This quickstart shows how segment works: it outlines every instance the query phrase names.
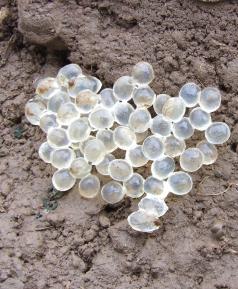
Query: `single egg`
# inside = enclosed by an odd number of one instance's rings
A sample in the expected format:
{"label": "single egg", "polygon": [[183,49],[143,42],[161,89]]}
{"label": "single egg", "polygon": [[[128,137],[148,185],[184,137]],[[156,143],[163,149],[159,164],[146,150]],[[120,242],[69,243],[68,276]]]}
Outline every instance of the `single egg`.
{"label": "single egg", "polygon": [[87,142],[84,149],[84,155],[85,159],[95,165],[100,163],[103,159],[105,155],[105,148],[104,143],[97,139],[93,139],[88,141]]}
{"label": "single egg", "polygon": [[184,117],[179,122],[175,123],[173,123],[172,130],[175,137],[181,139],[189,139],[194,133],[194,129],[189,119],[190,118]]}
{"label": "single egg", "polygon": [[133,81],[139,85],[143,85],[148,84],[154,79],[154,74],[153,67],[147,62],[141,61],[143,62],[139,62],[133,66],[132,73],[132,75]]}
{"label": "single egg", "polygon": [[131,176],[133,172],[132,166],[131,166],[129,162],[123,159],[116,159],[112,161],[111,161],[109,165],[109,174],[113,180],[120,181],[127,181]]}
{"label": "single egg", "polygon": [[116,104],[117,100],[113,93],[113,90],[110,88],[107,88],[103,89],[100,93],[100,102],[103,107],[107,108],[111,108]]}
{"label": "single egg", "polygon": [[173,158],[169,157],[164,157],[164,158],[160,160],[156,160],[152,163],[151,168],[152,175],[159,179],[160,180],[166,179],[175,169],[175,162]]}
{"label": "single egg", "polygon": [[52,181],[54,188],[59,191],[66,191],[72,188],[75,184],[76,180],[70,173],[68,169],[62,169],[58,170],[53,174]]}
{"label": "single egg", "polygon": [[148,160],[145,156],[143,152],[142,145],[138,145],[132,148],[127,150],[126,153],[126,160],[128,160],[133,167],[140,167],[145,165],[148,161]]}
{"label": "single egg", "polygon": [[164,149],[165,147],[164,153],[168,156],[172,158],[176,157],[182,154],[186,147],[184,140],[176,138],[176,137],[172,135],[167,137],[166,138],[164,142]]}
{"label": "single egg", "polygon": [[133,97],[132,95],[133,100],[137,107],[149,107],[154,103],[156,95],[155,94],[153,90],[148,86],[142,86],[144,87],[135,88],[133,92]]}
{"label": "single egg", "polygon": [[53,92],[60,89],[60,86],[56,78],[48,77],[47,78],[41,79],[38,83],[36,89],[36,94],[42,97],[43,99],[48,100],[49,100],[52,95]]}
{"label": "single egg", "polygon": [[170,121],[177,122],[180,120],[181,120],[185,113],[186,108],[185,105],[184,101],[181,98],[177,97],[170,97],[165,103],[163,107],[162,112],[163,116],[169,120]]}
{"label": "single egg", "polygon": [[75,158],[75,154],[73,150],[69,148],[61,148],[53,151],[51,157],[51,162],[53,166],[59,169],[65,168],[69,168],[70,167],[72,162]]}
{"label": "single egg", "polygon": [[61,105],[66,103],[70,102],[70,98],[67,93],[61,90],[56,90],[52,93],[47,105],[47,109],[52,112],[57,113]]}
{"label": "single egg", "polygon": [[123,183],[123,185],[125,189],[125,194],[130,197],[133,198],[137,198],[141,197],[144,193],[144,181],[143,177],[139,174],[137,173],[133,173],[131,177],[127,181]]}
{"label": "single egg", "polygon": [[94,175],[90,174],[81,179],[79,183],[79,192],[82,197],[87,198],[93,198],[97,196],[100,190],[100,182],[98,177]]}
{"label": "single egg", "polygon": [[61,85],[67,88],[70,86],[70,85],[77,77],[82,75],[82,70],[79,66],[79,65],[71,63],[65,66],[60,69],[57,75],[57,79],[60,84]]}
{"label": "single egg", "polygon": [[164,215],[168,210],[168,207],[164,201],[165,200],[160,199],[157,197],[153,195],[147,195],[146,197],[142,198],[138,204],[138,208],[141,210],[145,211],[147,214],[157,216],[155,217],[160,217]]}
{"label": "single egg", "polygon": [[70,145],[70,143],[66,130],[62,128],[60,128],[56,127],[58,128],[53,128],[49,129],[48,133],[47,134],[47,140],[49,144],[50,145],[55,148],[60,147],[65,147]]}
{"label": "single egg", "polygon": [[150,126],[151,115],[147,109],[139,108],[138,108],[132,112],[129,118],[129,126],[134,132],[139,133],[145,132]]}
{"label": "single egg", "polygon": [[188,193],[191,191],[192,187],[193,184],[192,179],[189,174],[181,171],[177,171],[179,172],[175,172],[169,176],[167,184],[168,184],[168,188],[171,193],[178,195],[183,195]]}
{"label": "single egg", "polygon": [[197,148],[188,148],[181,154],[180,159],[180,165],[182,169],[189,172],[193,172],[196,171],[202,166],[203,162],[203,155],[201,151]]}
{"label": "single egg", "polygon": [[110,154],[106,154],[104,157],[104,159],[98,164],[96,166],[97,171],[102,175],[109,175],[109,165],[111,161],[115,159],[114,155]]}
{"label": "single egg", "polygon": [[144,183],[144,191],[147,195],[148,194],[154,195],[159,198],[164,199],[167,195],[168,194],[165,187],[165,183],[157,178],[153,176],[147,177]]}
{"label": "single egg", "polygon": [[164,116],[160,114],[153,118],[151,124],[151,131],[152,133],[157,135],[163,137],[170,135],[172,128],[172,123],[163,117]]}
{"label": "single egg", "polygon": [[80,92],[76,95],[75,100],[76,105],[80,113],[86,114],[92,111],[96,106],[99,101],[99,95],[92,91],[87,89]]}
{"label": "single egg", "polygon": [[170,98],[170,96],[166,94],[161,94],[157,95],[153,104],[154,112],[155,110],[156,114],[162,114],[162,112],[164,105]]}
{"label": "single egg", "polygon": [[40,121],[40,126],[43,131],[47,133],[50,128],[58,127],[59,125],[57,121],[57,118],[55,114],[54,113],[50,113],[48,112],[46,113],[45,113],[41,116]]}
{"label": "single egg", "polygon": [[207,112],[210,113],[215,111],[220,107],[221,103],[221,94],[219,90],[215,87],[208,87],[204,89],[203,89],[200,95],[199,104],[202,109]]}
{"label": "single egg", "polygon": [[80,118],[76,120],[72,122],[71,122],[68,128],[68,133],[70,141],[75,143],[84,141],[85,140],[88,138],[91,132],[90,126],[89,125],[86,119],[82,118]]}
{"label": "single egg", "polygon": [[89,118],[89,122],[91,126],[97,129],[102,129],[109,128],[113,126],[114,120],[113,116],[109,110],[105,108],[101,107],[98,107],[90,113]]}
{"label": "single egg", "polygon": [[129,128],[125,126],[119,126],[115,128],[114,133],[114,141],[117,147],[123,150],[127,150],[128,149],[136,144],[136,136],[134,132]]}
{"label": "single egg", "polygon": [[113,132],[113,131],[109,129],[105,129],[103,130],[98,130],[96,134],[96,138],[101,141],[102,141],[105,147],[106,152],[109,153],[114,151],[117,147],[114,141]]}
{"label": "single egg", "polygon": [[131,114],[134,110],[134,109],[131,104],[124,102],[117,102],[113,108],[114,116],[116,122],[121,125],[128,125],[129,119],[129,118]]}
{"label": "single egg", "polygon": [[76,157],[71,164],[70,168],[70,172],[75,178],[80,179],[90,174],[92,169],[92,165],[88,164],[88,162],[82,157]]}
{"label": "single egg", "polygon": [[134,85],[130,76],[123,76],[116,80],[113,86],[113,93],[117,99],[123,101],[127,101],[131,99],[134,88]]}
{"label": "single egg", "polygon": [[154,215],[149,215],[146,211],[142,210],[138,210],[130,214],[127,219],[128,220],[128,224],[135,230],[141,232],[149,233],[159,229],[160,225],[159,224],[158,217],[157,217]]}
{"label": "single egg", "polygon": [[200,131],[206,130],[211,123],[211,118],[210,114],[200,108],[194,108],[190,113],[189,118],[190,122],[193,127],[194,128]]}
{"label": "single egg", "polygon": [[212,144],[204,140],[204,141],[199,142],[196,146],[202,153],[203,155],[203,164],[208,165],[209,165],[215,162],[218,156],[218,152],[215,146],[215,145]]}
{"label": "single egg", "polygon": [[144,141],[142,146],[142,150],[146,158],[150,160],[155,160],[159,158],[163,155],[164,151],[164,147],[163,143],[161,139],[155,136],[148,136]]}
{"label": "single egg", "polygon": [[38,151],[40,158],[46,163],[51,163],[51,154],[54,150],[55,149],[51,147],[48,143],[49,142],[45,142],[41,144]]}
{"label": "single egg", "polygon": [[105,202],[110,204],[114,204],[122,200],[125,194],[125,191],[122,185],[119,183],[115,181],[110,181],[102,187],[101,194],[102,198]]}
{"label": "single egg", "polygon": [[76,120],[80,115],[80,114],[76,106],[71,102],[67,102],[69,103],[62,104],[59,109],[57,113],[57,119],[60,124],[64,126],[65,126],[69,125],[72,121]]}
{"label": "single egg", "polygon": [[208,142],[212,144],[222,144],[226,142],[230,137],[230,130],[229,126],[225,123],[221,122],[214,122],[207,128],[205,132],[205,136]]}
{"label": "single egg", "polygon": [[189,107],[193,107],[196,105],[197,105],[201,91],[200,87],[197,84],[190,82],[182,86],[179,93],[179,97],[181,97],[185,103],[186,106]]}
{"label": "single egg", "polygon": [[31,99],[26,103],[25,108],[25,115],[28,121],[33,125],[39,125],[40,123],[40,118],[46,111],[46,106],[43,101],[36,97],[37,98]]}

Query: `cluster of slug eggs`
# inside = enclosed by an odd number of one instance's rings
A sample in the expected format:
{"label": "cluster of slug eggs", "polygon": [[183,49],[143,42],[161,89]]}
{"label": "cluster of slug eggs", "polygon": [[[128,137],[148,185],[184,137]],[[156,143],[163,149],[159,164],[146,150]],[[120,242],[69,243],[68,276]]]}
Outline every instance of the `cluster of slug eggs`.
{"label": "cluster of slug eggs", "polygon": [[[116,80],[112,89],[106,88],[100,91],[102,84],[98,78],[83,74],[81,68],[75,64],[69,64],[60,69],[56,78],[48,77],[39,81],[36,90],[36,96],[27,102],[24,113],[31,124],[40,126],[47,135],[47,141],[42,144],[39,149],[39,155],[44,162],[50,163],[57,169],[52,178],[52,183],[57,190],[64,191],[71,189],[79,178],[79,193],[86,198],[94,198],[100,193],[104,201],[111,204],[121,201],[125,195],[134,198],[139,198],[145,193],[145,197],[141,199],[138,205],[139,209],[129,215],[128,222],[133,229],[144,232],[151,232],[159,228],[158,218],[166,213],[168,208],[164,200],[169,192],[179,195],[184,195],[192,189],[192,180],[188,172],[193,172],[199,169],[203,164],[207,165],[215,162],[217,155],[215,144],[221,144],[228,140],[230,133],[229,127],[225,123],[219,122],[212,122],[210,113],[218,109],[221,103],[221,95],[218,89],[213,87],[208,87],[202,90],[194,83],[187,83],[181,89],[178,97],[171,97],[166,94],[156,95],[149,85],[154,77],[153,67],[148,62],[139,62],[133,67],[131,76],[123,76]],[[205,132],[205,140],[198,143],[196,147],[186,149],[185,141],[193,135],[195,129]],[[137,168],[145,166],[150,161],[151,175],[145,179],[137,172]],[[111,176],[109,180],[101,189],[99,175]],[[175,171],[175,159],[179,157],[181,171]],[[123,158],[117,159],[113,153],[121,149],[120,155],[125,154]],[[191,111],[185,118],[186,107]]]}

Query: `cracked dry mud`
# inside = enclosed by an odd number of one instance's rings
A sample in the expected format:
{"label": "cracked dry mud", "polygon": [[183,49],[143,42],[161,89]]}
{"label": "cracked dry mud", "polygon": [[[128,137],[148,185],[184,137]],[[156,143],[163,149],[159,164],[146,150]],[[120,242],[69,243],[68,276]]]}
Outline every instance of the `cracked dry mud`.
{"label": "cracked dry mud", "polygon": [[[24,0],[14,1],[0,0],[0,194],[0,289],[74,289],[85,288],[122,289],[126,288],[175,289],[237,289],[238,279],[237,271],[238,259],[238,193],[237,189],[238,151],[238,52],[237,41],[238,5],[236,0],[220,1],[216,3],[205,3],[194,0],[108,0],[94,1],[88,0],[34,1]],[[144,59],[154,66],[156,77],[153,86],[157,93],[165,92],[175,96],[181,85],[190,80],[194,81],[203,86],[216,85],[222,90],[222,107],[213,116],[214,120],[225,121],[232,129],[232,135],[227,144],[219,147],[219,158],[214,165],[204,167],[193,175],[194,187],[191,193],[182,198],[169,197],[167,202],[170,209],[161,221],[161,230],[151,235],[136,233],[127,225],[126,216],[137,207],[136,201],[125,199],[116,206],[105,206],[100,199],[86,200],[81,198],[75,189],[63,196],[52,197],[51,186],[52,168],[39,159],[37,149],[46,137],[39,128],[31,126],[24,117],[24,104],[34,93],[34,83],[39,77],[54,75],[61,66],[70,62],[78,63],[84,71],[99,77],[105,86],[110,86],[120,76],[127,73],[134,64]],[[147,174],[150,169],[144,168],[142,173]]]}

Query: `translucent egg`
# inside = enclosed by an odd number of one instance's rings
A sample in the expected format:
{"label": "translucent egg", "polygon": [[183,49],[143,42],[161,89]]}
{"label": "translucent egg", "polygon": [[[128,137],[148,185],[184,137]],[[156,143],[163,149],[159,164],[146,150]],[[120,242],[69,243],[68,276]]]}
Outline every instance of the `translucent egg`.
{"label": "translucent egg", "polygon": [[163,199],[167,196],[167,192],[165,187],[165,183],[157,178],[153,176],[151,176],[147,178],[144,183],[144,192],[147,194],[155,195],[156,196],[162,199]]}
{"label": "translucent egg", "polygon": [[58,122],[62,125],[68,126],[70,123],[78,118],[79,118],[80,114],[76,106],[71,102],[67,102],[69,103],[62,104],[58,110],[57,115]]}
{"label": "translucent egg", "polygon": [[153,134],[156,134],[163,137],[166,136],[170,135],[172,128],[172,123],[163,117],[164,116],[160,114],[153,118],[151,124],[151,130]]}
{"label": "translucent egg", "polygon": [[132,95],[133,100],[137,107],[149,107],[154,103],[155,99],[156,96],[154,92],[149,86],[146,86],[144,87],[135,88],[134,92],[133,90],[133,97]]}
{"label": "translucent egg", "polygon": [[133,81],[138,84],[141,85],[149,84],[154,78],[154,74],[153,67],[147,62],[138,62],[137,64],[133,66],[132,73]]}
{"label": "translucent egg", "polygon": [[228,125],[222,122],[214,122],[207,128],[205,132],[205,136],[208,142],[212,144],[222,144],[226,142],[230,137],[230,129]]}
{"label": "translucent egg", "polygon": [[47,109],[50,111],[57,113],[61,105],[66,103],[69,102],[70,102],[70,98],[67,93],[61,90],[56,90],[52,93],[47,105]]}
{"label": "translucent egg", "polygon": [[129,126],[134,132],[139,133],[145,132],[150,126],[151,115],[147,109],[139,108],[132,112],[129,118]]}
{"label": "translucent egg", "polygon": [[80,142],[80,147],[79,147],[82,153],[84,154],[84,151],[87,144],[90,140],[95,140],[96,138],[97,137],[91,135],[87,138],[89,139],[84,140],[86,141]]}
{"label": "translucent egg", "polygon": [[78,119],[74,121],[71,123],[70,124],[68,128],[68,132],[69,138],[71,142],[80,142],[86,140],[89,136],[91,131],[88,123],[85,119],[81,118],[83,119]]}
{"label": "translucent egg", "polygon": [[93,198],[97,196],[100,190],[100,182],[98,177],[94,175],[89,174],[81,179],[79,183],[79,192],[82,197],[87,198]]}
{"label": "translucent egg", "polygon": [[218,156],[218,153],[216,147],[212,144],[204,140],[204,141],[199,142],[196,146],[202,153],[203,155],[203,164],[208,165],[209,165],[215,162]]}
{"label": "translucent egg", "polygon": [[162,216],[168,211],[168,207],[164,201],[165,200],[160,199],[157,197],[153,195],[147,195],[146,197],[142,198],[138,204],[138,208],[141,210],[144,210],[147,214],[157,216],[155,217],[160,217]]}
{"label": "translucent egg", "polygon": [[41,79],[38,83],[36,89],[36,94],[42,97],[43,99],[48,100],[51,96],[53,92],[61,88],[60,87],[60,86],[56,79],[57,78],[48,77],[47,78]]}
{"label": "translucent egg", "polygon": [[123,159],[116,159],[112,161],[111,161],[109,165],[109,173],[112,179],[118,181],[127,181],[131,176],[133,172],[132,166],[131,166],[129,162]]}
{"label": "translucent egg", "polygon": [[149,134],[149,130],[147,130],[141,133],[136,133],[136,142],[139,143],[143,142],[148,135]]}
{"label": "translucent egg", "polygon": [[194,133],[194,129],[190,122],[189,118],[185,117],[178,122],[173,124],[173,126],[172,130],[175,137],[181,139],[189,139]]}
{"label": "translucent egg", "polygon": [[111,108],[116,104],[117,100],[113,93],[113,90],[110,88],[107,88],[103,89],[100,93],[100,102],[103,107],[107,108]]}
{"label": "translucent egg", "polygon": [[73,150],[69,148],[63,148],[61,149],[57,149],[52,152],[51,158],[51,162],[53,166],[59,169],[65,168],[69,168],[70,167],[72,162],[75,158],[75,154]]}
{"label": "translucent egg", "polygon": [[119,126],[115,128],[114,133],[114,141],[117,147],[123,150],[126,150],[136,144],[136,136],[134,132],[129,128],[124,126]]}
{"label": "translucent egg", "polygon": [[41,144],[38,151],[40,158],[46,163],[51,163],[51,154],[54,150],[55,149],[51,147],[48,143],[49,142],[45,142]]}
{"label": "translucent egg", "polygon": [[89,118],[89,122],[91,126],[97,129],[102,129],[109,128],[113,126],[114,120],[112,113],[107,109],[102,107],[98,107],[90,113]]}
{"label": "translucent egg", "polygon": [[215,87],[208,87],[204,89],[203,89],[200,96],[199,103],[199,104],[203,110],[209,113],[212,112],[216,111],[220,106],[221,104],[221,94],[219,90]]}
{"label": "translucent egg", "polygon": [[144,141],[142,147],[143,152],[146,158],[147,158],[150,160],[155,160],[159,158],[163,155],[164,151],[164,146],[160,138],[159,138],[155,136],[148,136]]}
{"label": "translucent egg", "polygon": [[72,63],[65,66],[60,69],[57,75],[57,79],[60,84],[61,85],[68,88],[69,85],[70,87],[71,82],[75,80],[78,76],[82,75],[82,71],[80,67],[76,64],[74,64]]}
{"label": "translucent egg", "polygon": [[180,159],[180,165],[182,169],[189,172],[193,172],[196,171],[202,166],[203,162],[203,155],[201,151],[197,148],[188,148],[181,154]]}
{"label": "translucent egg", "polygon": [[170,97],[165,103],[163,107],[162,112],[163,116],[169,120],[170,121],[177,122],[180,120],[181,120],[185,113],[186,108],[185,105],[184,101],[181,98],[177,97]]}
{"label": "translucent egg", "polygon": [[113,109],[114,109],[114,114],[115,120],[118,124],[123,125],[128,125],[129,119],[129,118],[131,114],[134,110],[134,108],[129,103],[123,102],[120,102],[116,103]]}
{"label": "translucent egg", "polygon": [[38,98],[33,98],[35,99],[31,99],[26,103],[25,108],[25,115],[28,121],[33,125],[39,125],[40,121],[40,118],[42,115],[46,110],[46,105]]}
{"label": "translucent egg", "polygon": [[69,95],[73,98],[76,98],[79,93],[85,90],[89,90],[95,93],[97,93],[101,88],[102,84],[100,80],[95,77],[86,75],[87,76],[81,76],[77,77],[73,83],[69,86],[68,91]]}
{"label": "translucent egg", "polygon": [[190,122],[194,128],[200,131],[202,131],[208,128],[208,127],[211,123],[211,118],[210,114],[200,108],[194,108],[190,113],[189,118]]}
{"label": "translucent egg", "polygon": [[84,155],[85,159],[95,165],[100,163],[103,159],[105,155],[105,147],[102,141],[101,141],[97,139],[88,140],[84,148]]}
{"label": "translucent egg", "polygon": [[164,158],[160,160],[156,160],[152,163],[151,168],[152,175],[159,179],[160,180],[166,179],[175,169],[175,162],[173,158],[169,157],[164,157]]}
{"label": "translucent egg", "polygon": [[183,100],[184,101],[186,106],[189,107],[194,107],[198,102],[201,90],[199,86],[197,84],[190,82],[182,86],[181,91],[180,89],[179,95]]}
{"label": "translucent egg", "polygon": [[102,141],[105,147],[106,152],[109,153],[114,151],[117,147],[114,141],[113,132],[113,131],[109,129],[104,129],[106,130],[99,130],[96,134],[96,138],[101,141]]}
{"label": "translucent egg", "polygon": [[102,175],[109,175],[109,168],[108,170],[110,162],[115,159],[114,155],[110,154],[106,154],[104,157],[104,159],[97,165],[96,166],[97,171]]}
{"label": "translucent egg", "polygon": [[166,102],[170,99],[170,96],[166,94],[161,94],[157,95],[153,104],[154,112],[155,110],[156,114],[162,114],[163,107]]}
{"label": "translucent egg", "polygon": [[45,113],[41,116],[40,121],[40,126],[43,131],[47,133],[50,128],[58,127],[59,125],[57,121],[57,118],[55,114],[53,113]]}
{"label": "translucent egg", "polygon": [[178,195],[183,195],[188,193],[191,191],[193,184],[192,179],[189,174],[181,171],[177,171],[179,172],[175,172],[169,176],[167,184],[168,184],[168,188],[171,193]]}
{"label": "translucent egg", "polygon": [[128,180],[122,184],[125,188],[125,194],[130,197],[133,198],[140,198],[144,193],[144,181],[143,177],[139,174],[137,173],[133,173],[129,180]]}
{"label": "translucent egg", "polygon": [[58,190],[59,191],[66,191],[72,188],[75,184],[76,180],[70,173],[68,169],[61,169],[59,170],[58,170],[53,174],[52,181],[54,188]]}
{"label": "translucent egg", "polygon": [[104,201],[110,204],[114,204],[122,200],[125,194],[125,191],[122,185],[119,183],[115,181],[110,181],[102,187],[101,194],[102,197]]}
{"label": "translucent egg", "polygon": [[51,145],[53,147],[65,147],[70,145],[70,143],[66,130],[62,128],[50,128],[47,135],[47,140],[50,146]]}
{"label": "translucent egg", "polygon": [[77,95],[75,98],[75,102],[78,109],[81,113],[85,114],[91,112],[95,107],[99,101],[99,95],[94,92],[90,90],[84,90],[77,94]]}
{"label": "translucent egg", "polygon": [[70,172],[75,178],[80,179],[86,176],[91,173],[92,167],[92,165],[88,164],[88,162],[82,157],[77,157],[79,158],[75,158],[71,164],[70,168]]}
{"label": "translucent egg", "polygon": [[142,145],[138,145],[126,151],[126,159],[130,162],[133,167],[140,167],[145,165],[148,161],[148,160],[145,156],[143,152]]}
{"label": "translucent egg", "polygon": [[172,158],[176,157],[182,154],[186,147],[184,140],[176,138],[175,136],[171,135],[166,138],[164,142],[164,149],[165,147],[164,153],[168,156]]}
{"label": "translucent egg", "polygon": [[153,215],[149,215],[146,211],[142,210],[138,210],[130,214],[127,219],[130,226],[135,230],[141,232],[149,233],[159,229],[160,225],[159,227],[158,217],[157,217]]}
{"label": "translucent egg", "polygon": [[127,101],[131,99],[134,88],[133,81],[132,83],[132,78],[129,76],[123,76],[116,80],[113,86],[113,92],[117,99],[123,101]]}

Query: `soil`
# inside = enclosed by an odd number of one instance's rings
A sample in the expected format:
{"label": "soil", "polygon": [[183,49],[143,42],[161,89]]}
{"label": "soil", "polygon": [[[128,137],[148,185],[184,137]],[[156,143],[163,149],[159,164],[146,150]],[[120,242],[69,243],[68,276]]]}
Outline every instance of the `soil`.
{"label": "soil", "polygon": [[[94,288],[113,289],[161,288],[166,289],[238,289],[238,192],[237,188],[238,152],[238,5],[236,0],[207,3],[194,0],[60,0],[56,1],[34,0],[0,0],[0,289],[90,289]],[[225,121],[232,129],[232,135],[227,144],[219,147],[219,158],[214,165],[204,167],[193,175],[194,187],[191,193],[182,198],[169,197],[167,202],[170,209],[162,220],[161,229],[153,234],[136,233],[128,225],[125,217],[137,207],[137,202],[127,199],[114,206],[105,206],[101,200],[85,200],[80,197],[76,188],[63,196],[53,194],[51,183],[52,168],[39,159],[37,151],[39,146],[45,139],[44,133],[27,122],[24,115],[24,105],[34,94],[34,84],[37,79],[55,74],[60,67],[71,62],[78,63],[84,71],[100,78],[105,86],[111,86],[118,77],[129,72],[133,64],[141,60],[149,61],[154,66],[156,77],[153,86],[157,93],[177,94],[179,87],[187,81],[194,81],[202,85],[217,85],[223,93],[222,106],[213,116],[214,120]]]}

